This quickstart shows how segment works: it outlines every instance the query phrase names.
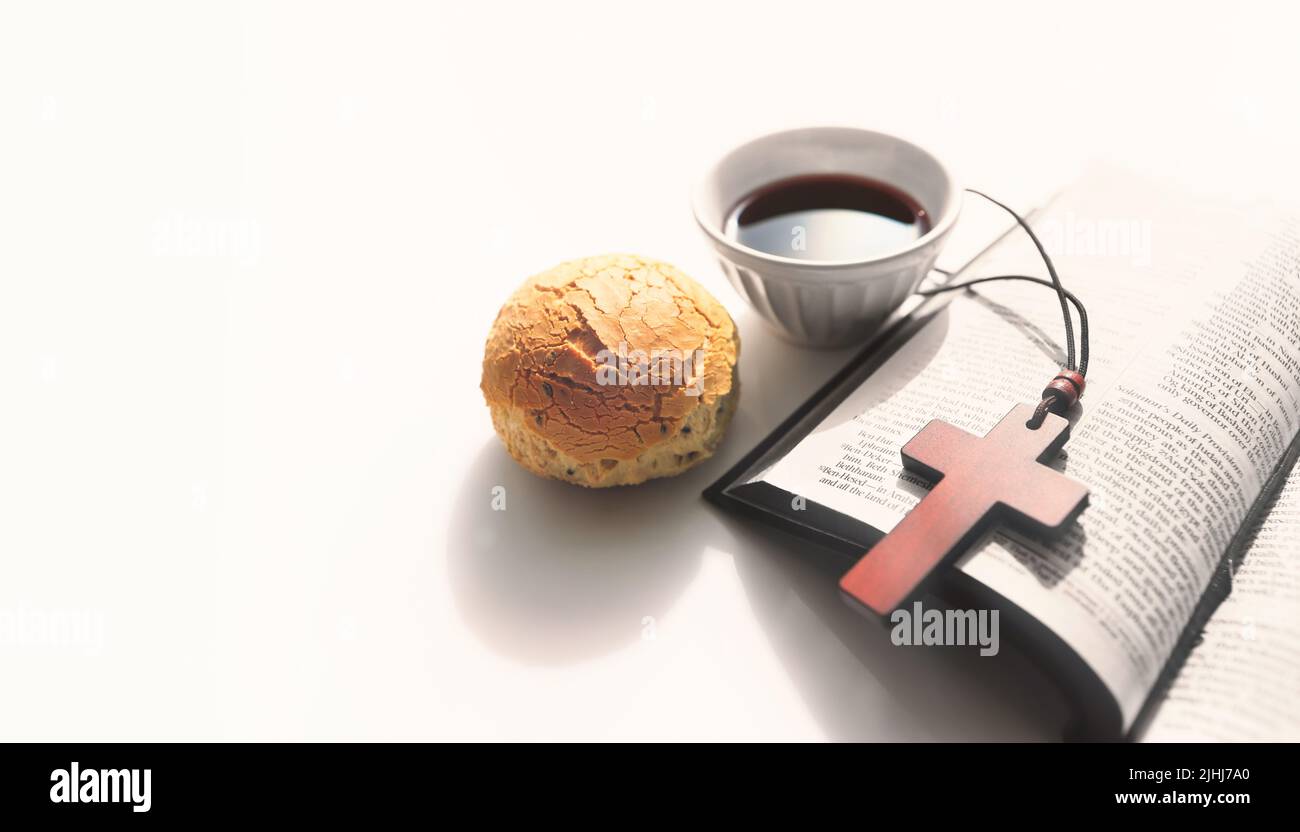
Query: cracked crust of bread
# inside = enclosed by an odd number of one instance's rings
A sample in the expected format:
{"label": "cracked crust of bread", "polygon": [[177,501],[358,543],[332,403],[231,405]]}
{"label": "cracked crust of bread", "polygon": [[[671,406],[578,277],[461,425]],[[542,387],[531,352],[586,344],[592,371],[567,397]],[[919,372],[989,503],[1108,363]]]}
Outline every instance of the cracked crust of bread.
{"label": "cracked crust of bread", "polygon": [[[682,472],[709,457],[720,442],[737,404],[739,336],[730,315],[700,284],[667,263],[620,253],[569,261],[530,278],[505,302],[490,331],[485,350],[481,387],[496,429],[510,452],[524,467],[541,475],[591,487],[633,484]],[[611,383],[611,371],[602,368],[611,353],[634,356],[639,349],[649,356],[703,357],[702,365],[674,364],[677,376],[640,384]]]}

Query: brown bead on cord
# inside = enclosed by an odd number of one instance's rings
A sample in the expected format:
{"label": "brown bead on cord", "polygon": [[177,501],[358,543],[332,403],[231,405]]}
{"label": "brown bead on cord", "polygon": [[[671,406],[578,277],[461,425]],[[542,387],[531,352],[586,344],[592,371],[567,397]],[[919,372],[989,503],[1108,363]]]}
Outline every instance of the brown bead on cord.
{"label": "brown bead on cord", "polygon": [[1044,390],[1042,394],[1045,400],[1050,397],[1054,400],[1048,408],[1058,415],[1064,415],[1078,400],[1082,396],[1085,386],[1084,376],[1076,371],[1061,369]]}
{"label": "brown bead on cord", "polygon": [[1052,412],[1063,417],[1082,395],[1085,387],[1084,377],[1081,373],[1063,368],[1042,392],[1043,397],[1027,424],[1030,429],[1037,429],[1042,423],[1046,413]]}

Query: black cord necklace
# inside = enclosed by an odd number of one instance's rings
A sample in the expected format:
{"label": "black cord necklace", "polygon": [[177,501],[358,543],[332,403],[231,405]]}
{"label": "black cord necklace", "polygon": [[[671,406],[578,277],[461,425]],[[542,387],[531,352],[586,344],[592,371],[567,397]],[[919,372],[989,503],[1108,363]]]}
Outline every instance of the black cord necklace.
{"label": "black cord necklace", "polygon": [[[978,195],[1008,212],[1031,239],[1048,269],[1051,280],[1025,275],[1003,275],[979,278],[959,283],[918,291],[919,295],[930,296],[961,289],[967,289],[982,283],[1007,280],[1023,280],[1055,288],[1059,299],[1064,323],[1067,356],[1066,366],[1043,391],[1041,400],[1026,426],[1037,430],[1048,412],[1064,415],[1078,400],[1083,392],[1089,357],[1088,324],[1086,309],[1077,296],[1065,289],[1050,257],[1034,231],[1019,214],[1008,206],[980,191],[967,188],[968,192]],[[1079,343],[1077,364],[1073,321],[1069,311],[1070,303],[1074,306],[1079,316]]]}

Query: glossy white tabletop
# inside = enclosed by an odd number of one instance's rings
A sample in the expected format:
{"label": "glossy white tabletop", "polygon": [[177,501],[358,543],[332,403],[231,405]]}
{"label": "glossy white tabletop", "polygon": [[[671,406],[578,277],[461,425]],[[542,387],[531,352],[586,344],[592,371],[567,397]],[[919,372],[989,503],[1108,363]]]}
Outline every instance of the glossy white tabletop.
{"label": "glossy white tabletop", "polygon": [[[763,530],[707,506],[698,494],[842,364],[848,353],[807,352],[774,340],[723,279],[688,213],[689,186],[712,157],[753,134],[804,124],[854,124],[903,134],[935,150],[971,184],[1021,203],[1066,182],[1083,161],[1100,155],[1185,184],[1288,196],[1298,185],[1295,21],[1237,4],[1227,11],[1149,10],[1129,3],[1041,4],[692,3],[639,5],[353,4],[43,4],[0,12],[0,384],[0,564],[0,655],[8,681],[0,728],[4,739],[328,738],[769,739],[1029,738],[1058,736],[1064,714],[1030,664],[1010,652],[986,660],[967,650],[904,650],[840,603],[833,579]],[[570,257],[629,250],[671,261],[706,284],[735,315],[743,336],[741,409],[719,457],[678,479],[612,492],[584,492],[523,473],[499,446],[477,387],[483,339],[500,303],[524,277]],[[507,511],[490,510],[494,485],[506,486]]]}

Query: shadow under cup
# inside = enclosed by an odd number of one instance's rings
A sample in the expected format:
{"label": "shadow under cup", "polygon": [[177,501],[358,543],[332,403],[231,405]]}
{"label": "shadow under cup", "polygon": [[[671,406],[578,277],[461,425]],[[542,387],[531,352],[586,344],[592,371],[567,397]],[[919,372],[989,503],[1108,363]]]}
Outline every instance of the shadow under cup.
{"label": "shadow under cup", "polygon": [[[868,130],[832,127],[799,129],[768,135],[736,148],[713,166],[695,192],[693,206],[696,220],[712,244],[728,279],[783,339],[805,346],[834,347],[861,341],[873,335],[900,304],[916,289],[933,265],[960,212],[962,190],[942,163],[929,152],[900,138]],[[931,230],[896,251],[865,259],[840,261],[803,260],[775,255],[743,245],[725,231],[728,216],[742,199],[776,181],[811,174],[846,174],[875,180],[899,189],[917,201],[932,220]]]}

